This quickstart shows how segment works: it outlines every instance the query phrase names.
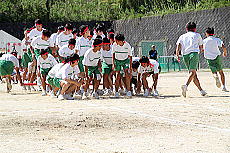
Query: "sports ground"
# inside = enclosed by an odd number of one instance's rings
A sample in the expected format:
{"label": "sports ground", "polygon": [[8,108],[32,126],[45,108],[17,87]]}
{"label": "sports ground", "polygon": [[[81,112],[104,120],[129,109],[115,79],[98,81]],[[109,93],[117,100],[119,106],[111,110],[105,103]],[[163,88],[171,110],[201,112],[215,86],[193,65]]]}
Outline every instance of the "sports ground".
{"label": "sports ground", "polygon": [[[44,152],[57,153],[61,152],[76,153],[80,152],[89,153],[93,152],[110,153],[213,153],[226,153],[230,152],[230,92],[223,92],[215,86],[216,85],[210,71],[199,71],[198,76],[203,87],[207,92],[210,97],[202,97],[196,88],[192,83],[188,89],[188,98],[181,97],[181,91],[180,86],[185,83],[188,75],[187,72],[173,72],[160,74],[158,89],[161,96],[157,98],[151,97],[146,98],[140,97],[135,97],[128,99],[122,97],[118,99],[103,97],[99,100],[87,100],[59,101],[48,96],[42,97],[39,92],[28,92],[20,90],[19,86],[13,85],[12,93],[5,93],[5,84],[0,84],[0,152],[6,153],[19,152],[17,153],[33,152],[37,153]],[[230,90],[230,70],[225,73],[227,86]]]}

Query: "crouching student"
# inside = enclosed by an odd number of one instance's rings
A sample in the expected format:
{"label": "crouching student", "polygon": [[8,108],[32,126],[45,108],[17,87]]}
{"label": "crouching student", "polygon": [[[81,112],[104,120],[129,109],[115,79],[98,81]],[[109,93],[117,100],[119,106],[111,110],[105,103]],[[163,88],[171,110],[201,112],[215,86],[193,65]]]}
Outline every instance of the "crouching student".
{"label": "crouching student", "polygon": [[102,66],[103,82],[103,84],[106,89],[105,93],[104,94],[104,95],[108,95],[112,94],[113,89],[112,78],[112,53],[110,41],[108,38],[103,38],[103,49],[101,54],[102,62],[103,60]]}
{"label": "crouching student", "polygon": [[83,61],[83,65],[85,66],[85,73],[87,81],[87,88],[85,88],[85,92],[83,93],[83,97],[81,98],[86,99],[87,97],[87,90],[89,89],[89,85],[92,80],[93,82],[93,92],[92,96],[97,99],[99,99],[98,91],[99,83],[100,85],[101,76],[101,72],[100,74],[101,68],[101,64],[100,60],[101,56],[99,53],[100,49],[101,51],[102,44],[102,40],[100,39],[95,39],[93,42],[93,47],[86,51]]}
{"label": "crouching student", "polygon": [[[132,70],[133,68],[132,74],[131,85],[130,84],[132,93],[136,92],[134,93],[137,95],[141,94],[140,93],[140,85],[138,84],[139,82],[137,80],[138,73],[138,69],[140,64],[139,61],[133,61],[132,66]],[[132,86],[132,85],[134,85],[134,89]]]}
{"label": "crouching student", "polygon": [[53,81],[55,86],[59,88],[60,90],[60,94],[58,97],[59,100],[65,100],[63,99],[72,100],[74,99],[71,94],[72,93],[74,92],[76,88],[80,87],[83,83],[83,79],[78,80],[72,79],[73,74],[74,74],[80,58],[79,59],[79,55],[75,54],[74,55],[70,57],[68,63],[67,63],[63,66],[62,67],[55,76],[54,80]]}
{"label": "crouching student", "polygon": [[47,77],[47,81],[50,86],[51,86],[52,90],[50,94],[51,97],[56,97],[57,99],[57,92],[60,88],[55,86],[55,80],[58,78],[55,78],[55,76],[63,66],[67,63],[68,63],[68,59],[67,58],[64,62],[63,60],[63,63],[59,63],[57,64],[53,67],[52,68],[49,72]]}
{"label": "crouching student", "polygon": [[60,48],[58,52],[60,57],[60,60],[63,61],[75,53],[75,50],[76,40],[72,38],[72,40],[71,38],[68,42],[68,45],[65,45]]}
{"label": "crouching student", "polygon": [[153,81],[153,86],[154,90],[153,92],[153,96],[159,96],[157,89],[156,90],[157,85],[159,69],[159,63],[155,60],[149,60],[149,58],[145,56],[143,56],[139,61],[141,65],[140,66],[138,69],[138,82],[141,82],[141,85],[143,85],[144,91],[144,95],[142,95],[146,97],[149,96],[151,88],[150,88],[148,83],[147,78],[148,77],[152,75]]}
{"label": "crouching student", "polygon": [[57,62],[54,57],[50,54],[49,54],[47,50],[43,50],[42,48],[39,58],[38,56],[37,64],[38,76],[39,77],[41,78],[42,86],[43,90],[42,88],[42,96],[46,96],[47,95],[46,88],[46,78],[50,70],[53,66],[57,64]]}
{"label": "crouching student", "polygon": [[5,54],[1,57],[0,58],[0,75],[2,78],[6,78],[7,89],[7,93],[9,93],[10,92],[12,88],[11,81],[11,76],[15,68],[16,72],[16,74],[18,79],[20,82],[21,86],[23,86],[23,85],[19,71],[19,60],[14,56],[17,56],[16,52],[12,52],[11,54]]}

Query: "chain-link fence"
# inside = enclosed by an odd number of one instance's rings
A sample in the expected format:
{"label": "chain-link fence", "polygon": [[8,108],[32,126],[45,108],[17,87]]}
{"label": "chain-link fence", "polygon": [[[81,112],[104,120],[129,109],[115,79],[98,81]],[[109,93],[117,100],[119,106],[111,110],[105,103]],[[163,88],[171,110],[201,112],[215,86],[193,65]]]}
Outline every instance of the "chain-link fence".
{"label": "chain-link fence", "polygon": [[[207,10],[177,14],[161,16],[140,18],[128,20],[122,20],[114,21],[113,25],[116,31],[117,32],[121,32],[125,34],[127,42],[129,42],[135,49],[135,55],[141,56],[146,54],[151,49],[151,45],[154,44],[159,53],[160,56],[171,56],[175,54],[176,42],[180,35],[186,32],[185,26],[188,21],[194,21],[197,25],[197,31],[201,34],[204,39],[205,37],[205,28],[210,27],[214,27],[216,32],[215,36],[221,38],[224,42],[228,50],[230,51],[230,19],[229,21],[230,13],[230,7],[226,7],[224,8],[220,8],[211,10]],[[200,56],[200,68],[208,68],[207,63],[202,54]],[[223,58],[224,68],[230,68],[230,56]],[[168,61],[172,61],[168,65],[173,65],[172,59]]]}

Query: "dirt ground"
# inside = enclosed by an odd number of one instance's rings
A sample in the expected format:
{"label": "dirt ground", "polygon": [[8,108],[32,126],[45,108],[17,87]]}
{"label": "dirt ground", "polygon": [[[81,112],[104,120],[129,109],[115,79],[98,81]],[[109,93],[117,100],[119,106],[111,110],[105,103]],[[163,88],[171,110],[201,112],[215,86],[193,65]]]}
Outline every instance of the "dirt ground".
{"label": "dirt ground", "polygon": [[[5,88],[5,84],[0,84],[0,153],[10,153],[14,152],[23,153],[39,153],[43,152],[56,153],[62,152],[71,153],[92,153],[96,152],[107,153],[226,153],[230,152],[230,93],[223,92],[217,88],[210,72],[203,71],[198,73],[202,85],[210,97],[202,97],[192,83],[188,90],[188,98],[180,97],[181,93],[180,86],[185,83],[188,74],[185,72],[177,72],[161,74],[159,80],[159,98],[150,97],[146,98],[140,97],[134,97],[130,99],[121,98],[117,99],[111,98],[103,98],[99,100],[87,100],[59,101],[48,96],[42,97],[39,92],[33,92],[31,93],[19,90],[18,86],[14,85],[11,94],[4,93]],[[226,72],[227,84],[230,90],[230,72]]]}

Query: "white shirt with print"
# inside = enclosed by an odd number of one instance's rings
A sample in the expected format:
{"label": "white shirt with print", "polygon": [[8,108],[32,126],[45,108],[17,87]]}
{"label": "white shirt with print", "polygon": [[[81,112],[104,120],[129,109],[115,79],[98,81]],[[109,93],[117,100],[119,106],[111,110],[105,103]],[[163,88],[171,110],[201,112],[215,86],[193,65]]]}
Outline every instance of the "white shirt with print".
{"label": "white shirt with print", "polygon": [[210,36],[205,39],[204,40],[204,57],[207,59],[212,59],[210,60],[217,59],[215,58],[219,55],[221,55],[221,53],[219,49],[219,47],[222,47],[223,43],[223,41],[221,39],[213,37],[214,36]]}
{"label": "white shirt with print", "polygon": [[182,55],[186,55],[192,52],[197,52],[199,53],[200,51],[199,46],[202,45],[203,45],[203,41],[201,35],[199,33],[193,32],[188,32],[180,36],[176,44],[178,45],[181,44],[181,51]]}
{"label": "white shirt with print", "polygon": [[99,61],[101,57],[99,53],[100,52],[93,52],[93,48],[92,48],[88,50],[87,50],[84,56],[83,63],[83,65],[88,66],[97,66]]}
{"label": "white shirt with print", "polygon": [[59,63],[55,60],[55,58],[50,54],[47,55],[49,56],[45,59],[42,58],[41,55],[39,56],[37,62],[37,66],[41,66],[39,67],[45,69],[50,68]]}
{"label": "white shirt with print", "polygon": [[112,49],[112,53],[115,53],[115,59],[120,60],[125,60],[130,56],[132,56],[132,51],[131,47],[129,43],[125,42],[123,46],[117,45],[119,44],[114,43]]}
{"label": "white shirt with print", "polygon": [[72,38],[73,38],[73,34],[71,33],[67,35],[63,33],[65,32],[62,32],[57,36],[56,41],[56,45],[60,48],[65,45],[67,45],[69,40]]}
{"label": "white shirt with print", "polygon": [[87,50],[91,48],[92,47],[92,43],[88,38],[84,38],[83,36],[81,37],[78,39],[77,38],[75,49],[76,47],[76,50],[80,51],[78,52],[79,56],[84,56]]}
{"label": "white shirt with print", "polygon": [[68,46],[69,45],[65,45],[61,47],[58,52],[61,57],[68,57],[74,54],[75,52],[74,48],[72,51]]}

